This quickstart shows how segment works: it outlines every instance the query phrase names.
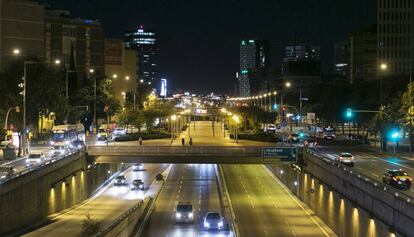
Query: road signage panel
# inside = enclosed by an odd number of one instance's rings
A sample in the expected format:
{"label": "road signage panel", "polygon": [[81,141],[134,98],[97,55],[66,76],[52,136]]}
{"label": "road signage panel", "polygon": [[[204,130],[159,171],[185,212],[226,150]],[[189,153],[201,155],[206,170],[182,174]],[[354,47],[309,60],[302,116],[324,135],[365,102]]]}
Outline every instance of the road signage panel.
{"label": "road signage panel", "polygon": [[298,155],[298,151],[296,147],[266,147],[262,148],[262,155],[263,161],[267,162],[271,161],[292,162],[296,162],[297,160]]}

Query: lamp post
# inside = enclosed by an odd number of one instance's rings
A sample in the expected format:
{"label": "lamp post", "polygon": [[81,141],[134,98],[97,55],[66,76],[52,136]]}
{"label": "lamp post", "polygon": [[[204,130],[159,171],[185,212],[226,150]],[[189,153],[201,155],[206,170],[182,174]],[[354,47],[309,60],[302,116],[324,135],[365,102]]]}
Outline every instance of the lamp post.
{"label": "lamp post", "polygon": [[89,68],[89,73],[92,78],[93,76],[94,82],[94,103],[93,120],[93,131],[96,133],[97,126],[96,121],[96,101],[97,89],[96,76],[94,75],[94,71],[95,72],[93,68],[91,68],[90,70]]}
{"label": "lamp post", "polygon": [[235,123],[235,138],[237,144],[238,142],[238,129],[239,117],[237,115],[233,115],[233,117],[232,117]]}
{"label": "lamp post", "polygon": [[[383,99],[383,79],[382,75],[381,78],[379,75],[379,73],[377,73],[377,77],[379,77],[380,81],[380,107],[382,107]],[[386,71],[388,67],[386,63],[381,63],[380,68],[381,71]]]}
{"label": "lamp post", "polygon": [[[15,106],[10,108],[9,108],[6,114],[4,129],[7,131],[8,127],[8,121],[9,113],[12,112],[10,111],[14,109],[16,112],[20,112],[20,110],[19,106]],[[5,136],[5,142],[7,139],[7,133]]]}

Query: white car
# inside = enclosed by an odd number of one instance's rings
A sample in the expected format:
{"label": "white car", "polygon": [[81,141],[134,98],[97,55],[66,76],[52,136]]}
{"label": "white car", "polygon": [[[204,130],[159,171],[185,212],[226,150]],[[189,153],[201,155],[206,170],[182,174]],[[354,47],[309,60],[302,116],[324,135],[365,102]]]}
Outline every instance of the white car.
{"label": "white car", "polygon": [[54,157],[62,155],[65,155],[70,152],[68,148],[65,146],[54,146],[51,152],[51,156]]}
{"label": "white car", "polygon": [[224,219],[219,213],[215,212],[207,212],[203,219],[203,225],[204,229],[209,230],[215,229],[218,230],[222,230],[224,226]]}
{"label": "white car", "polygon": [[40,164],[45,161],[46,158],[45,157],[43,153],[32,153],[25,159],[26,167],[33,166],[31,165],[36,165]]}
{"label": "white car", "polygon": [[189,203],[179,202],[176,207],[176,223],[191,223],[194,221],[193,212],[193,208],[191,203]]}
{"label": "white car", "polygon": [[136,171],[143,171],[144,169],[144,164],[140,163],[135,164],[133,165],[133,169],[131,170]]}
{"label": "white car", "polygon": [[352,167],[354,166],[354,158],[352,154],[350,153],[345,152],[341,153],[335,157],[335,160],[339,163]]}

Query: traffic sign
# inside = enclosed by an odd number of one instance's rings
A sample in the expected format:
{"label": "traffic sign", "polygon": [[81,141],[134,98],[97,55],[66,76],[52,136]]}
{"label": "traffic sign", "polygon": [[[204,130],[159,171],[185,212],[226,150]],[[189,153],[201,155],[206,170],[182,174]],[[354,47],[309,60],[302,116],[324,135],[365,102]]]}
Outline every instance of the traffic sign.
{"label": "traffic sign", "polygon": [[286,127],[288,124],[287,120],[283,120],[281,124],[281,127]]}
{"label": "traffic sign", "polygon": [[293,162],[297,162],[298,151],[296,147],[265,147],[263,148],[262,149],[262,157],[264,162],[269,161]]}

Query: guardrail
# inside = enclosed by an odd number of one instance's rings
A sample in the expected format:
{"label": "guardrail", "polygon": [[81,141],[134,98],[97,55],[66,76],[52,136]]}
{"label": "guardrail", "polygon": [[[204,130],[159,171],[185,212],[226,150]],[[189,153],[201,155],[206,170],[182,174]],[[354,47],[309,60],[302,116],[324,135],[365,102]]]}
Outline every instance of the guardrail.
{"label": "guardrail", "polygon": [[4,178],[0,179],[0,184],[2,184],[16,178],[26,174],[34,171],[40,168],[42,168],[54,163],[67,157],[77,153],[81,151],[83,148],[82,149],[71,151],[73,152],[69,152],[64,155],[61,155],[47,159],[43,162],[39,164],[28,166],[30,167],[25,167],[23,170],[12,173],[14,174],[8,175]]}
{"label": "guardrail", "polygon": [[128,154],[140,154],[151,155],[174,154],[178,155],[182,154],[187,155],[192,155],[196,154],[201,155],[208,155],[212,154],[229,155],[239,154],[246,155],[257,155],[261,156],[262,148],[261,146],[244,146],[246,147],[238,146],[87,146],[87,153],[90,155],[105,155]]}
{"label": "guardrail", "polygon": [[413,197],[386,184],[368,177],[350,168],[340,164],[330,159],[323,155],[316,152],[310,151],[307,161],[307,168],[311,175],[320,180],[325,184],[330,187],[355,205],[362,209],[374,218],[378,219],[383,223],[391,228],[391,230],[406,236],[412,236],[412,227],[414,224],[414,205],[412,201]]}
{"label": "guardrail", "polygon": [[353,175],[359,179],[364,180],[364,181],[373,185],[378,188],[380,188],[384,191],[390,193],[391,193],[397,197],[403,199],[412,205],[414,205],[411,202],[414,197],[411,196],[407,194],[402,191],[395,188],[391,186],[381,182],[373,179],[359,172],[352,169],[345,165],[343,165],[331,159],[324,155],[319,153],[316,151],[308,151],[308,153],[323,160],[325,162],[343,169],[344,171],[348,171],[350,175]]}

